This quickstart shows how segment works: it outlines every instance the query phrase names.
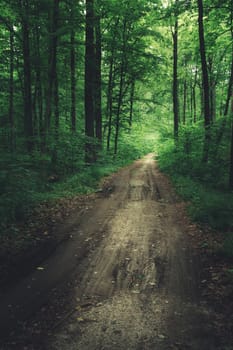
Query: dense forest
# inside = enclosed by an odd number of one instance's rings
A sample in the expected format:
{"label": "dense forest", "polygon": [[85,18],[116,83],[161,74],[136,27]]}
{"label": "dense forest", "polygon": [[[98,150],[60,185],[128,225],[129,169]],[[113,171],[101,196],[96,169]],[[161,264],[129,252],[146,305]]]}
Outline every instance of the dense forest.
{"label": "dense forest", "polygon": [[[0,184],[1,188],[0,207],[1,230],[5,232],[13,222],[24,219],[30,209],[40,201],[83,193],[93,190],[101,177],[137,158],[149,152],[155,152],[162,170],[170,174],[178,190],[186,199],[191,201],[190,212],[194,218],[218,228],[230,230],[233,224],[232,212],[233,208],[233,150],[232,103],[233,75],[233,4],[231,0],[85,0],[15,0],[7,1],[1,0],[0,29],[0,64],[1,96],[0,123],[1,153]],[[233,239],[230,239],[233,252]]]}

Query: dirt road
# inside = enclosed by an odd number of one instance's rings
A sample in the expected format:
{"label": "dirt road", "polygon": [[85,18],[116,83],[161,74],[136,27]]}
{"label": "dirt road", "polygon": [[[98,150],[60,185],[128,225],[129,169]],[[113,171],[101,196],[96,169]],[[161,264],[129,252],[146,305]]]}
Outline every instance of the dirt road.
{"label": "dirt road", "polygon": [[[152,154],[123,169],[113,178],[110,188],[100,193],[87,210],[64,225],[63,229],[69,230],[71,239],[58,248],[55,254],[38,270],[21,283],[8,298],[7,305],[16,299],[14,310],[21,310],[12,312],[11,319],[24,318],[47,302],[54,303],[48,295],[66,280],[66,287],[61,303],[57,302],[57,312],[60,316],[51,323],[50,336],[43,339],[43,349],[56,350],[110,350],[175,349],[212,350],[219,349],[210,321],[210,314],[200,302],[198,290],[199,279],[198,272],[198,260],[190,248],[187,222],[183,220],[179,208],[179,202],[166,179],[158,170]],[[38,338],[36,343],[25,349],[40,349]],[[37,317],[42,318],[46,311],[42,310]],[[62,306],[67,310],[61,315]],[[16,343],[14,348],[21,349]]]}

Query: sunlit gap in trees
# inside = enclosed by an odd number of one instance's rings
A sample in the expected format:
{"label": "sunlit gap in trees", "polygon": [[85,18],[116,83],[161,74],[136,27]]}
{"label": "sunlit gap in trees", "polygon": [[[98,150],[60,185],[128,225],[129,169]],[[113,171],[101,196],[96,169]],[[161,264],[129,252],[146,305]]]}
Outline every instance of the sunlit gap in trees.
{"label": "sunlit gap in trees", "polygon": [[171,1],[172,0],[162,0],[161,3],[164,8],[167,8],[169,5]]}

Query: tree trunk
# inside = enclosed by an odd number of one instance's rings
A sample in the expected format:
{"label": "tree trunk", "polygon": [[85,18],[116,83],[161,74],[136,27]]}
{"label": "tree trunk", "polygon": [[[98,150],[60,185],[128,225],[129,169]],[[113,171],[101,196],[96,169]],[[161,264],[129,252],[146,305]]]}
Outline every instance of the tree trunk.
{"label": "tree trunk", "polygon": [[123,89],[125,70],[125,64],[126,44],[126,23],[127,21],[125,17],[123,25],[123,31],[122,35],[123,39],[123,44],[121,61],[120,72],[120,77],[119,90],[117,106],[116,119],[114,147],[114,153],[116,156],[118,149],[118,142],[120,127],[120,116],[122,104],[123,93]]}
{"label": "tree trunk", "polygon": [[[36,142],[39,142],[39,147],[41,150],[41,136],[43,128],[43,96],[42,91],[41,68],[41,64],[40,43],[40,39],[39,24],[35,22],[35,25],[33,29],[33,39],[35,54],[35,61],[34,65],[35,75],[34,92],[33,103],[34,127],[34,134],[37,138]],[[39,14],[39,9],[38,12]]]}
{"label": "tree trunk", "polygon": [[95,61],[94,38],[94,0],[86,0],[86,21],[85,44],[85,134],[87,138],[85,148],[85,159],[87,163],[91,163],[95,161],[95,155],[93,142],[94,136],[94,118],[95,120],[94,111],[94,89],[95,71],[94,67]]}
{"label": "tree trunk", "polygon": [[206,55],[205,42],[204,35],[203,12],[203,1],[201,0],[197,0],[198,4],[198,15],[199,33],[200,53],[201,57],[202,73],[203,88],[204,98],[204,117],[205,133],[205,137],[203,155],[203,161],[207,163],[209,155],[210,133],[210,125],[211,121],[210,108],[210,94],[209,81],[207,64]]}
{"label": "tree trunk", "polygon": [[71,24],[70,43],[71,47],[70,52],[70,68],[71,88],[71,128],[72,132],[76,132],[76,61],[75,40],[74,19],[74,6],[72,6],[71,11]]}
{"label": "tree trunk", "polygon": [[23,55],[24,77],[24,129],[26,140],[26,148],[29,153],[33,150],[33,126],[32,103],[31,79],[31,66],[30,47],[29,24],[29,5],[28,0],[20,0],[20,5],[22,13],[22,33]]}
{"label": "tree trunk", "polygon": [[108,121],[108,125],[107,144],[107,151],[111,150],[110,149],[110,145],[112,128],[112,113],[113,115],[112,107],[113,103],[112,99],[113,89],[113,68],[114,60],[113,51],[112,53],[109,71],[108,85],[107,100],[107,113],[106,113]]}
{"label": "tree trunk", "polygon": [[36,75],[37,95],[37,100],[38,120],[38,132],[40,139],[41,142],[42,140],[43,126],[43,96],[42,87],[41,72],[41,68],[40,61],[41,63],[40,44],[40,37],[38,25],[37,24],[35,32],[36,40],[35,38],[36,44],[35,43],[36,49],[37,60],[36,65]]}
{"label": "tree trunk", "polygon": [[[228,88],[226,102],[224,110],[224,116],[226,117],[228,113],[230,102],[232,92],[233,80],[233,56],[232,58],[231,66],[231,70],[228,86]],[[232,41],[233,39],[233,30],[232,32]]]}
{"label": "tree trunk", "polygon": [[197,121],[197,108],[196,97],[196,93],[197,77],[197,68],[196,68],[194,80],[192,95],[193,93],[193,109],[194,123],[198,122]]}
{"label": "tree trunk", "polygon": [[184,83],[183,92],[183,123],[185,126],[186,122],[186,115],[187,99],[187,82],[185,79]]}
{"label": "tree trunk", "polygon": [[[217,157],[220,144],[222,140],[225,130],[227,122],[227,118],[226,118],[228,114],[231,96],[232,96],[233,80],[233,56],[232,54],[231,63],[231,71],[228,84],[227,96],[224,111],[224,117],[222,121],[222,124],[217,135],[216,141],[215,144],[216,144],[215,151],[215,157]],[[233,3],[231,4],[232,8],[230,20],[231,25],[231,29],[232,47],[232,53],[233,51],[233,26],[232,28],[233,20]]]}
{"label": "tree trunk", "polygon": [[132,128],[133,112],[134,99],[135,89],[135,80],[134,77],[131,84],[130,99],[130,109],[129,124],[130,128]]}
{"label": "tree trunk", "polygon": [[208,61],[209,67],[209,84],[210,92],[209,90],[210,96],[210,115],[211,123],[213,123],[215,121],[216,117],[216,84],[217,84],[216,80],[214,76],[213,69],[213,61],[212,57],[209,57]]}
{"label": "tree trunk", "polygon": [[95,31],[96,51],[96,55],[95,76],[95,100],[94,104],[95,110],[95,119],[96,133],[96,137],[99,142],[99,146],[101,146],[102,140],[102,87],[101,74],[102,52],[101,28],[100,17],[96,17],[95,26]]}
{"label": "tree trunk", "polygon": [[15,129],[14,110],[14,38],[13,27],[12,30],[9,32],[10,36],[10,67],[9,71],[10,75],[9,82],[9,114],[10,132],[10,148],[12,152],[15,150],[15,134],[14,127]]}
{"label": "tree trunk", "polygon": [[229,186],[230,190],[233,190],[233,92],[232,94],[231,111],[232,120],[232,124],[231,129],[232,127],[231,140],[231,148],[230,159],[230,163],[229,180]]}
{"label": "tree trunk", "polygon": [[[46,147],[46,137],[50,131],[51,123],[52,106],[52,102],[56,100],[54,89],[55,82],[56,78],[56,64],[57,56],[56,58],[57,52],[57,31],[59,7],[59,0],[54,0],[52,9],[49,18],[50,27],[49,34],[50,34],[49,41],[49,48],[48,71],[48,84],[46,94],[46,102],[44,122],[45,122],[44,129],[43,133],[44,147]],[[58,118],[58,114],[55,118],[55,120]],[[59,121],[55,121],[56,125]]]}
{"label": "tree trunk", "polygon": [[173,102],[174,122],[174,137],[176,141],[178,139],[179,129],[179,115],[178,94],[178,21],[177,14],[175,14],[176,17],[174,31],[172,35],[173,37]]}
{"label": "tree trunk", "polygon": [[54,0],[53,22],[53,42],[52,46],[53,52],[53,66],[54,86],[54,108],[55,128],[55,138],[57,142],[59,135],[59,86],[58,82],[57,61],[57,55],[58,37],[57,32],[58,28],[59,10],[59,1],[61,0]]}
{"label": "tree trunk", "polygon": [[193,89],[192,80],[190,83],[190,122],[192,125],[193,121]]}
{"label": "tree trunk", "polygon": [[113,99],[112,101],[113,95],[113,85],[115,77],[114,70],[114,63],[115,49],[115,45],[116,37],[115,32],[117,29],[119,22],[119,18],[117,18],[115,23],[115,27],[111,49],[110,63],[109,70],[108,84],[107,97],[107,103],[106,116],[108,121],[108,125],[107,144],[107,151],[111,150],[110,149],[110,145],[112,130],[112,126],[113,106]]}

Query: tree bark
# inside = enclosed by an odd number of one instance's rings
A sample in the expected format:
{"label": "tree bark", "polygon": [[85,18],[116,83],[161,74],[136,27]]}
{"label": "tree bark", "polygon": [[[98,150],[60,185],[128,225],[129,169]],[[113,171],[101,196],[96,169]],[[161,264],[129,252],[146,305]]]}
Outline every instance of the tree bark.
{"label": "tree bark", "polygon": [[[228,113],[230,102],[232,92],[233,82],[233,55],[232,57],[231,66],[231,70],[228,86],[228,88],[226,102],[224,110],[224,116],[226,117]],[[233,39],[233,31],[232,33],[232,41]]]}
{"label": "tree bark", "polygon": [[95,71],[95,121],[96,133],[96,137],[99,142],[99,146],[101,146],[102,140],[102,83],[101,74],[102,52],[102,47],[101,28],[100,17],[98,16],[95,21],[95,33],[96,51],[95,56],[96,60]]}
{"label": "tree bark", "polygon": [[76,132],[76,61],[75,40],[74,19],[74,6],[72,6],[71,9],[71,19],[70,17],[71,24],[70,43],[71,47],[70,52],[70,68],[71,88],[71,128],[72,132]]}
{"label": "tree bark", "polygon": [[132,128],[133,112],[134,101],[135,87],[135,80],[134,77],[131,84],[130,99],[130,109],[129,124],[130,128]]}
{"label": "tree bark", "polygon": [[14,35],[13,30],[10,30],[9,35],[10,33],[10,64],[9,71],[10,75],[9,80],[9,112],[10,134],[10,148],[12,152],[15,150],[15,132],[14,127],[15,129],[14,110]]}
{"label": "tree bark", "polygon": [[232,130],[231,135],[231,146],[230,159],[230,163],[229,180],[229,186],[230,190],[233,190],[233,92],[232,94],[231,111],[232,121],[231,132]]}
{"label": "tree bark", "polygon": [[[222,140],[225,130],[227,122],[227,118],[226,118],[228,114],[230,104],[230,100],[232,95],[233,81],[233,54],[232,54],[231,63],[231,70],[228,85],[227,96],[223,115],[224,117],[222,121],[222,124],[217,135],[216,141],[215,144],[216,144],[215,151],[215,157],[217,157],[220,144]],[[231,9],[232,9],[230,17],[231,30],[232,46],[232,53],[233,53],[233,25],[232,27],[233,21],[233,4],[232,2]]]}
{"label": "tree bark", "polygon": [[29,22],[29,4],[28,0],[20,0],[20,6],[22,13],[22,17],[21,21],[22,27],[22,33],[23,55],[24,77],[24,129],[26,140],[26,148],[29,153],[33,150],[33,124],[32,105],[32,101],[31,78],[31,68],[30,45]]}
{"label": "tree bark", "polygon": [[114,153],[116,156],[118,149],[118,142],[120,127],[120,116],[122,104],[123,94],[123,89],[125,70],[125,64],[126,44],[126,18],[124,19],[123,28],[123,34],[122,32],[123,44],[122,53],[120,71],[120,75],[119,90],[117,106],[116,119],[115,133],[114,148]]}
{"label": "tree bark", "polygon": [[178,139],[179,129],[179,112],[178,91],[178,18],[176,13],[175,15],[176,19],[175,20],[174,32],[172,33],[173,39],[173,103],[174,123],[174,137],[176,141]]}
{"label": "tree bark", "polygon": [[192,92],[193,96],[193,111],[194,123],[198,122],[197,121],[197,108],[196,97],[196,93],[197,77],[197,67],[196,69],[194,79],[193,90]]}
{"label": "tree bark", "polygon": [[210,113],[210,92],[208,72],[206,56],[205,41],[204,34],[203,11],[203,1],[201,0],[197,0],[198,4],[198,17],[199,33],[200,53],[201,57],[202,73],[203,90],[204,96],[204,117],[205,133],[205,137],[203,155],[203,161],[207,163],[209,155],[210,133],[211,116]]}
{"label": "tree bark", "polygon": [[87,138],[85,146],[85,157],[86,163],[93,163],[95,160],[95,155],[93,142],[94,136],[94,121],[95,117],[94,112],[94,95],[95,71],[94,67],[95,61],[94,38],[94,0],[86,0],[86,20],[85,43],[85,134]]}
{"label": "tree bark", "polygon": [[[43,97],[42,88],[41,69],[41,65],[40,42],[40,38],[39,23],[35,23],[34,25],[33,32],[33,41],[34,45],[35,55],[36,56],[34,64],[35,76],[34,91],[33,104],[34,126],[34,134],[37,138],[36,142],[39,142],[39,147],[41,150],[41,137],[43,129]],[[39,15],[39,11],[38,9],[38,13]]]}
{"label": "tree bark", "polygon": [[54,108],[55,128],[55,138],[57,142],[59,135],[59,122],[60,124],[59,115],[59,85],[58,80],[57,61],[57,57],[58,37],[57,32],[58,28],[59,12],[59,1],[61,0],[54,0],[53,21],[53,43],[52,47],[53,49],[53,58],[54,60],[53,65],[54,85]]}
{"label": "tree bark", "polygon": [[186,122],[186,115],[187,99],[187,82],[185,78],[183,89],[184,89],[183,92],[183,123],[185,126]]}
{"label": "tree bark", "polygon": [[[46,146],[46,138],[50,130],[51,125],[52,103],[53,102],[56,104],[57,97],[54,95],[58,94],[54,90],[55,85],[57,85],[56,81],[57,77],[56,78],[57,72],[56,73],[57,67],[57,43],[58,37],[57,37],[59,6],[59,0],[53,0],[53,7],[50,14],[49,19],[50,25],[49,36],[50,34],[49,41],[49,48],[48,71],[48,84],[46,94],[46,102],[45,111],[43,137],[44,149]],[[59,118],[57,111],[55,112],[55,125],[59,124],[58,118]]]}
{"label": "tree bark", "polygon": [[115,33],[117,29],[119,22],[119,18],[117,18],[115,24],[113,39],[111,47],[110,65],[109,68],[108,84],[107,97],[107,105],[106,114],[108,122],[107,144],[107,151],[111,150],[110,149],[110,145],[112,130],[112,126],[113,106],[113,85],[115,77],[114,70],[115,49],[115,45],[116,37]]}
{"label": "tree bark", "polygon": [[111,150],[110,149],[110,145],[112,128],[112,116],[113,112],[112,109],[113,103],[112,99],[113,89],[113,70],[114,60],[113,51],[112,54],[110,62],[109,72],[108,83],[107,102],[107,113],[106,113],[108,121],[108,125],[107,144],[107,151]]}

